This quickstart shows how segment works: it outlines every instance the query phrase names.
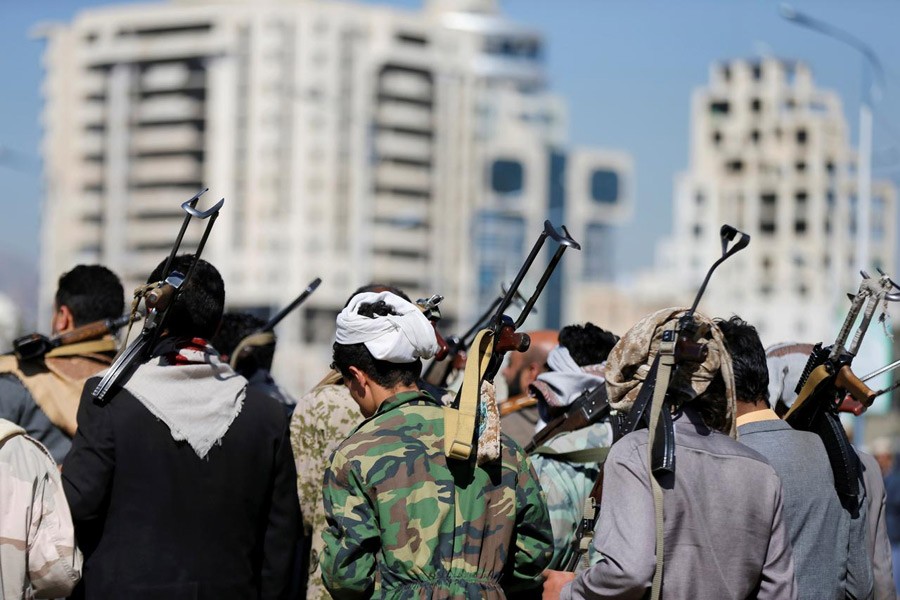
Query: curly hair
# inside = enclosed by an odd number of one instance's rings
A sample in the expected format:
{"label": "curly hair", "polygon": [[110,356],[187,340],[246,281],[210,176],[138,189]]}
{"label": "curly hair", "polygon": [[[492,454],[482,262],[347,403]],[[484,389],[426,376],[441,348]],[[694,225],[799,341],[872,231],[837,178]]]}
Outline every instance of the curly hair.
{"label": "curly hair", "polygon": [[559,344],[567,349],[572,358],[578,366],[583,366],[599,364],[606,360],[611,350],[618,340],[618,336],[587,321],[584,325],[570,325],[563,328],[559,334]]}

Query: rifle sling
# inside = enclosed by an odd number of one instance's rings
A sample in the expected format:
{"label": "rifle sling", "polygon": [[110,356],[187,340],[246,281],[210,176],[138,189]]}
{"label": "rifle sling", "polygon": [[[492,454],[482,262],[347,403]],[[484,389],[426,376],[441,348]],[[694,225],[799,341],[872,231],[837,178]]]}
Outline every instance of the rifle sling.
{"label": "rifle sling", "polygon": [[494,339],[492,330],[486,329],[478,333],[472,345],[476,353],[470,356],[465,369],[462,387],[457,398],[458,408],[447,406],[443,407],[445,434],[444,446],[446,457],[462,460],[468,460],[472,454],[473,449],[478,407],[482,381],[488,368],[493,352]]}
{"label": "rifle sling", "polygon": [[117,350],[116,340],[110,337],[100,339],[59,346],[46,353],[45,358],[50,358],[94,354],[99,354],[113,352]]}
{"label": "rifle sling", "polygon": [[583,464],[593,464],[605,462],[610,449],[609,447],[595,448],[587,448],[578,450],[566,451],[558,451],[548,446],[544,445],[533,450],[530,454],[549,456],[557,460],[565,462]]}

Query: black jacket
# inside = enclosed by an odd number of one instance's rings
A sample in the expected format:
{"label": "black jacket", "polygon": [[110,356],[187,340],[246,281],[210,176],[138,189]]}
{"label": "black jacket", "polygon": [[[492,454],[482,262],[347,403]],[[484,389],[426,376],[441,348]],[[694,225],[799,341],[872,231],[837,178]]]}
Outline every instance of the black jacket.
{"label": "black jacket", "polygon": [[202,460],[186,442],[176,442],[163,422],[155,418],[140,401],[126,391],[119,391],[103,406],[94,403],[90,395],[98,380],[87,381],[78,414],[78,430],[63,468],[63,483],[76,528],[77,539],[85,554],[83,592],[86,599],[173,600],[192,599],[275,599],[285,596],[299,530],[300,512],[296,489],[296,476],[284,413],[276,401],[250,388],[240,411],[220,443]]}

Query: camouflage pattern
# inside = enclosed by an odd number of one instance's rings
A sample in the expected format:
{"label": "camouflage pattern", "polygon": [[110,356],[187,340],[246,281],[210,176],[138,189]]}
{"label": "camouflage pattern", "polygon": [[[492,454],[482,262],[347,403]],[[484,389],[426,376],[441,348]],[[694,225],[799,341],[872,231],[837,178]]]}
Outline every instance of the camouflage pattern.
{"label": "camouflage pattern", "polygon": [[[562,461],[550,455],[534,454],[531,459],[546,497],[554,540],[554,553],[549,569],[562,570],[575,553],[572,547],[575,531],[583,516],[583,507],[600,472],[599,464],[579,464]],[[568,452],[585,449],[611,447],[613,439],[612,429],[608,422],[600,422],[579,430],[560,434],[544,445],[558,452]],[[590,552],[591,565],[601,558],[594,549],[592,544]]]}
{"label": "camouflage pattern", "polygon": [[0,597],[7,599],[55,598],[68,596],[81,577],[82,556],[75,544],[74,528],[57,467],[46,449],[8,421],[0,419],[0,527]]}
{"label": "camouflage pattern", "polygon": [[376,592],[376,580],[382,598],[505,598],[507,591],[538,588],[552,554],[552,536],[546,504],[535,475],[522,449],[503,435],[500,460],[481,466],[468,462],[448,461],[444,454],[444,423],[442,406],[427,394],[408,392],[389,399],[338,448],[325,475],[324,501],[328,522],[321,564],[324,582],[335,598],[368,597]]}
{"label": "camouflage pattern", "polygon": [[328,600],[330,596],[322,583],[319,559],[324,545],[322,534],[326,526],[325,511],[322,499],[322,483],[331,454],[363,419],[358,407],[343,384],[322,384],[299,399],[291,420],[290,436],[298,478],[297,483],[298,494],[302,511],[305,534],[311,537],[311,553],[306,597],[310,600]]}

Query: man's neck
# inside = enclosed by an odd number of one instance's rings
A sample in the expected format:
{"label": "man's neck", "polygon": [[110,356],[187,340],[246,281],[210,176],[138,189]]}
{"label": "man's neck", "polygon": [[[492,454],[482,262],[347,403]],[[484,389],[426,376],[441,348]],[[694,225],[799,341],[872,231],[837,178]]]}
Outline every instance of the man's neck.
{"label": "man's neck", "polygon": [[410,386],[398,386],[391,388],[382,388],[384,387],[373,388],[373,399],[376,405],[376,412],[384,402],[397,395],[406,392],[418,392],[419,390],[417,385],[414,384]]}
{"label": "man's neck", "polygon": [[739,399],[736,403],[736,414],[738,426],[745,423],[766,420],[774,420],[778,419],[777,415],[767,406],[765,402],[747,402]]}

